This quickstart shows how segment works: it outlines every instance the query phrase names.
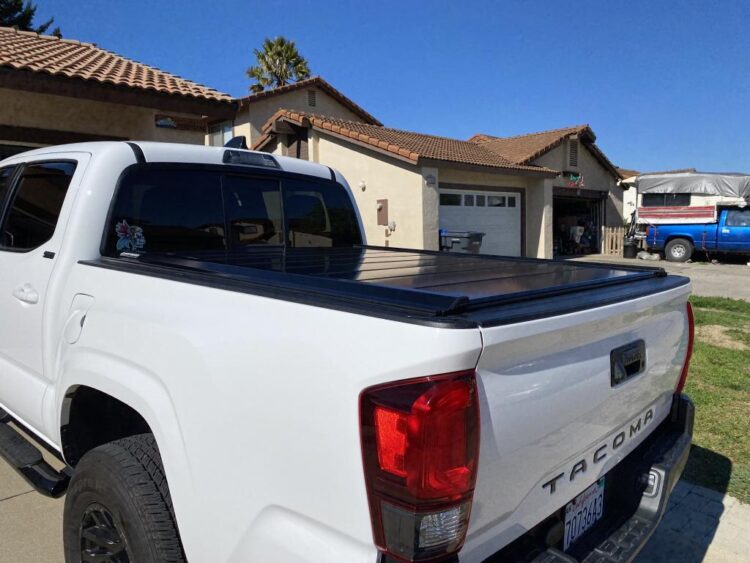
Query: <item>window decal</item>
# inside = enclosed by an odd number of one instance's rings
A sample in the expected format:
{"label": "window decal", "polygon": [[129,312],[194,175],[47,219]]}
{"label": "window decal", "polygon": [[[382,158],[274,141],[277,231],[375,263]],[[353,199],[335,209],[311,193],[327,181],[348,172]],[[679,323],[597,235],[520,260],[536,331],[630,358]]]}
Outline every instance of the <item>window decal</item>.
{"label": "window decal", "polygon": [[140,226],[130,226],[125,219],[117,223],[115,229],[118,239],[116,247],[117,251],[135,251],[143,249],[146,243],[146,241],[143,230]]}

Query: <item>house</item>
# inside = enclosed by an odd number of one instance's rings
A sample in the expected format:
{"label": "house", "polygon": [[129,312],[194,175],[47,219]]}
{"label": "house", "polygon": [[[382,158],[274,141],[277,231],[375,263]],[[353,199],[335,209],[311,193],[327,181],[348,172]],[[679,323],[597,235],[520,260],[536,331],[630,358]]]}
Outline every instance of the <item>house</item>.
{"label": "house", "polygon": [[0,27],[0,159],[33,147],[81,141],[138,139],[203,144],[207,128],[215,122],[234,118],[237,104],[229,95],[105,50],[93,44]]}
{"label": "house", "polygon": [[618,172],[622,178],[620,184],[623,188],[623,218],[626,223],[630,223],[637,206],[637,193],[633,185],[636,177],[641,173],[636,170],[617,167]]}
{"label": "house", "polygon": [[318,113],[333,117],[375,125],[382,125],[377,119],[322,78],[313,76],[312,78],[253,94],[239,99],[237,112],[233,119],[218,123],[210,128],[208,143],[213,146],[223,146],[232,136],[244,136],[249,146],[255,144],[262,135],[262,127],[281,107],[306,112]]}
{"label": "house", "polygon": [[601,227],[622,225],[622,192],[619,173],[596,145],[594,132],[586,125],[509,137],[479,134],[466,141],[384,127],[380,121],[319,76],[237,99],[218,91],[83,42],[0,28],[0,159],[36,146],[93,140],[132,139],[222,145],[235,136],[245,136],[251,146],[271,152],[319,162],[339,169],[353,186],[370,244],[440,250],[440,231],[483,233],[481,253],[549,258],[563,254],[599,251]]}
{"label": "house", "polygon": [[588,124],[509,137],[500,137],[484,134],[472,136],[471,141],[517,164],[532,165],[558,170],[560,174],[546,182],[539,197],[543,203],[542,208],[545,239],[540,254],[546,257],[583,253],[600,253],[602,227],[621,227],[623,223],[623,188],[619,185],[620,173],[596,144],[596,136]]}
{"label": "house", "polygon": [[547,252],[544,216],[544,185],[558,176],[558,171],[540,165],[515,163],[477,143],[400,130],[363,122],[281,108],[268,120],[253,148],[283,155],[294,151],[294,155],[339,169],[351,184],[363,221],[369,244],[377,245],[439,250],[439,229],[480,231],[485,233],[481,252],[516,256],[544,256]]}
{"label": "house", "polygon": [[558,255],[600,251],[602,226],[622,226],[622,188],[618,185],[619,173],[595,143],[595,135],[589,126],[585,125],[506,138],[480,134],[466,141],[389,128],[379,125],[290,109],[281,109],[262,127],[263,135],[253,143],[254,148],[278,154],[296,156],[329,165],[341,171],[353,186],[370,244],[417,248],[438,249],[440,230],[484,232],[481,253],[548,258]]}

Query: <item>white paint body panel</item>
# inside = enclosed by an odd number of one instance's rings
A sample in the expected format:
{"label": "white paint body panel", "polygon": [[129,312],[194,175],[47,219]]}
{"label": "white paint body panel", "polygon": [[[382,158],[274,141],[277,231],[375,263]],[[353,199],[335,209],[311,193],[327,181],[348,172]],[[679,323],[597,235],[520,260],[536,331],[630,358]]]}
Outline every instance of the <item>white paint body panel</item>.
{"label": "white paint body panel", "polygon": [[[377,553],[373,543],[361,457],[358,404],[362,389],[379,383],[478,367],[482,430],[479,476],[469,536],[460,561],[480,561],[558,508],[596,479],[594,470],[563,487],[552,500],[540,484],[600,443],[650,405],[662,417],[685,354],[684,290],[554,318],[489,329],[445,329],[398,322],[285,301],[83,265],[78,261],[98,258],[102,232],[117,179],[124,168],[135,163],[134,153],[125,143],[92,143],[27,152],[1,164],[76,152],[85,164],[85,175],[71,186],[54,240],[57,253],[44,297],[43,322],[36,329],[43,360],[41,377],[15,376],[0,362],[0,402],[59,450],[63,397],[70,388],[84,384],[109,394],[140,412],[153,431],[162,456],[186,553],[191,561],[204,562],[376,563]],[[609,387],[608,350],[638,338],[648,340],[649,371],[617,389]],[[149,161],[220,162],[222,149],[141,143]],[[313,164],[307,173],[330,178],[330,170]],[[85,308],[88,317],[82,332],[71,329]],[[602,472],[619,459],[612,454]]]}

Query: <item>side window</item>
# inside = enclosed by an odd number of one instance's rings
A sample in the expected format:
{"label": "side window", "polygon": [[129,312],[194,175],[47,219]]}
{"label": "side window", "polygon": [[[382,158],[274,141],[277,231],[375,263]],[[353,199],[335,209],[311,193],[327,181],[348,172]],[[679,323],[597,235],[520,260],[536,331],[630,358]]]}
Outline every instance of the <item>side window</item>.
{"label": "side window", "polygon": [[123,252],[167,252],[221,250],[226,249],[225,227],[222,200],[220,175],[212,171],[180,169],[140,169],[127,174],[122,180],[107,228],[105,254],[116,256]]}
{"label": "side window", "polygon": [[677,206],[689,206],[691,203],[691,194],[677,193],[675,194],[643,194],[642,197],[641,203],[643,207]]}
{"label": "side window", "polygon": [[[75,170],[76,164],[70,162],[29,164],[25,167],[9,206],[2,229],[2,246],[7,249],[22,250],[30,250],[38,247],[51,239],[54,233],[68,188]],[[8,187],[0,187],[0,192]]]}
{"label": "side window", "polygon": [[727,216],[725,224],[727,226],[744,227],[750,227],[750,209],[746,209],[744,210],[730,210],[727,212]]}
{"label": "side window", "polygon": [[283,189],[284,199],[284,211],[286,220],[287,244],[293,247],[317,247],[350,246],[361,244],[362,241],[356,214],[351,200],[345,189],[340,184],[308,182],[296,180],[285,180]]}
{"label": "side window", "polygon": [[3,205],[6,197],[10,188],[10,183],[16,167],[13,166],[0,169],[0,214],[2,213]]}
{"label": "side window", "polygon": [[283,244],[284,240],[280,185],[278,180],[263,179],[244,176],[226,175],[223,180],[223,192],[229,231],[229,245],[233,248],[262,244]]}

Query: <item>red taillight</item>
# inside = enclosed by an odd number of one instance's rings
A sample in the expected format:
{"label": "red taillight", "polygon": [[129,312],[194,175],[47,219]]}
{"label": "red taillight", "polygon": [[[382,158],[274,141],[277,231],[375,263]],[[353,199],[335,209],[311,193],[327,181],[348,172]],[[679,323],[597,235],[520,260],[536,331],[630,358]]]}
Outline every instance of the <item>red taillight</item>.
{"label": "red taillight", "polygon": [[691,305],[688,301],[686,309],[688,324],[688,342],[685,360],[683,368],[675,390],[675,394],[680,394],[684,389],[688,375],[690,363],[693,351],[694,341],[694,336],[695,328],[693,310]]}
{"label": "red taillight", "polygon": [[362,393],[360,407],[363,456],[375,542],[381,550],[400,559],[410,561],[434,561],[457,552],[463,543],[468,522],[477,470],[479,443],[479,412],[475,374],[473,370],[371,387]]}

